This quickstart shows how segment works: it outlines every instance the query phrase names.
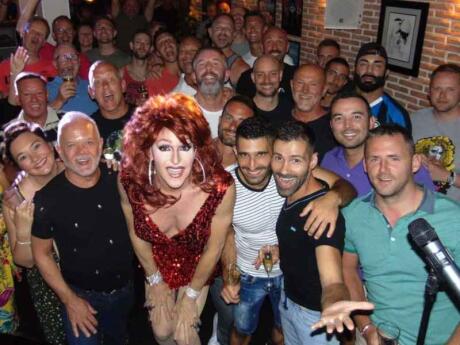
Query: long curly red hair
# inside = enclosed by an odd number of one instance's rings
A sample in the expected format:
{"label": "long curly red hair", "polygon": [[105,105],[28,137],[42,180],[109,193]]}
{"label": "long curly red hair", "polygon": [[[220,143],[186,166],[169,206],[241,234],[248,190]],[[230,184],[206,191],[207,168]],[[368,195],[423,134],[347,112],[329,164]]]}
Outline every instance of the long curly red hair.
{"label": "long curly red hair", "polygon": [[150,185],[148,175],[150,160],[149,151],[160,133],[165,128],[170,130],[185,144],[190,141],[196,150],[196,156],[201,162],[205,171],[206,178],[203,182],[203,172],[196,158],[193,163],[191,174],[191,182],[206,192],[211,192],[214,187],[228,182],[228,175],[223,168],[212,140],[208,122],[204,117],[200,108],[193,98],[179,93],[170,93],[172,94],[155,96],[146,101],[142,107],[137,108],[131,119],[124,128],[123,145],[122,174],[126,191],[131,202],[150,205],[155,209],[171,206],[178,200],[174,196],[163,194],[155,184]]}

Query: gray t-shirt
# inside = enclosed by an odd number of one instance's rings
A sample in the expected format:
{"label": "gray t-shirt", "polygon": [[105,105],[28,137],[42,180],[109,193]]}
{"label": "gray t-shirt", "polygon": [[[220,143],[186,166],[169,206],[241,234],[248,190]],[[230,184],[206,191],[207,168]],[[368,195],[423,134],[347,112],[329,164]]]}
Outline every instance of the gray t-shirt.
{"label": "gray t-shirt", "polygon": [[130,56],[124,52],[120,50],[117,49],[113,54],[109,55],[101,55],[98,48],[94,48],[89,51],[86,54],[90,61],[93,63],[98,60],[102,60],[107,61],[111,63],[120,69],[126,65],[130,62]]}
{"label": "gray t-shirt", "polygon": [[[447,122],[440,122],[435,116],[433,112],[433,108],[424,108],[412,114],[411,117],[413,136],[415,143],[420,141],[419,145],[427,138],[431,140],[431,145],[425,140],[426,149],[431,156],[443,159],[446,154],[446,149],[450,149],[445,144],[445,137],[449,138],[454,146],[455,153],[454,158],[455,170],[456,174],[460,173],[460,117],[457,117],[455,120]],[[447,195],[455,200],[460,201],[460,188],[453,186],[447,190]]]}

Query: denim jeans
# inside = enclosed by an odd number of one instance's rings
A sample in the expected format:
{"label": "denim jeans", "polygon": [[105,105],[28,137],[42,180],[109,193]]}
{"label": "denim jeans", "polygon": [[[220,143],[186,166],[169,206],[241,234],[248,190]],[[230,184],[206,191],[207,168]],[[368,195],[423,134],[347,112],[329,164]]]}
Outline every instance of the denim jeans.
{"label": "denim jeans", "polygon": [[230,345],[230,338],[231,330],[233,326],[233,314],[234,304],[226,304],[220,294],[223,287],[223,280],[221,276],[214,279],[214,281],[210,288],[210,291],[214,306],[217,311],[218,316],[217,333],[217,339],[220,345]]}
{"label": "denim jeans", "polygon": [[[240,302],[235,306],[234,311],[235,327],[238,333],[244,335],[251,335],[256,331],[258,324],[260,310],[265,299],[267,296],[269,298],[272,306],[275,326],[281,329],[281,324],[279,310],[279,305],[281,289],[282,275],[271,278],[267,278],[255,277],[242,272],[240,282]],[[271,286],[270,290],[267,289],[268,282],[271,282]]]}
{"label": "denim jeans", "polygon": [[65,308],[63,306],[63,318],[65,331],[69,345],[125,345],[127,340],[127,331],[128,317],[134,301],[133,285],[131,282],[123,288],[109,292],[101,292],[84,290],[71,285],[72,290],[80,297],[84,299],[97,311],[96,318],[98,322],[97,330],[98,332],[94,335],[87,337],[79,330],[79,338],[73,335],[72,327]]}
{"label": "denim jeans", "polygon": [[285,345],[339,345],[339,342],[334,335],[327,335],[324,329],[321,329],[313,332],[310,327],[320,319],[321,312],[317,311],[311,310],[297,304],[288,298],[287,298],[283,289],[279,306]]}

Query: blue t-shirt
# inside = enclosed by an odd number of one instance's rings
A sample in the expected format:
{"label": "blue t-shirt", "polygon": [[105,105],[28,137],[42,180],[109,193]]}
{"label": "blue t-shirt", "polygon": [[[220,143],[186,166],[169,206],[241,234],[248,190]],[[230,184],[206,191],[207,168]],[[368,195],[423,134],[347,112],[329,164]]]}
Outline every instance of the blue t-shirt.
{"label": "blue t-shirt", "polygon": [[[75,96],[67,100],[67,101],[60,110],[64,112],[73,111],[79,111],[88,115],[90,115],[98,110],[98,106],[96,102],[91,99],[88,93],[88,88],[89,84],[88,80],[83,80],[77,77],[76,79],[77,85],[77,91]],[[58,96],[59,88],[63,82],[63,79],[57,75],[52,81],[47,84],[48,96],[48,103],[52,102]]]}
{"label": "blue t-shirt", "polygon": [[373,116],[377,119],[380,124],[396,124],[401,126],[407,129],[411,134],[412,130],[411,123],[409,113],[395,100],[392,97],[385,93],[382,97],[375,101],[370,104],[371,108],[371,112]]}

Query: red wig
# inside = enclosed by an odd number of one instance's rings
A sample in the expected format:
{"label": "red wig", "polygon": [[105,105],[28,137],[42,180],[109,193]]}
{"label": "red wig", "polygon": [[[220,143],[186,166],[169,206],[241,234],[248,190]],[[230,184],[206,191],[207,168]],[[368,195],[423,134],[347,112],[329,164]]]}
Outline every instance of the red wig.
{"label": "red wig", "polygon": [[204,117],[200,108],[193,98],[179,93],[172,93],[167,95],[160,95],[152,97],[141,107],[137,108],[131,119],[124,128],[123,145],[122,174],[126,191],[131,202],[150,205],[155,209],[170,206],[176,202],[178,198],[162,193],[156,185],[150,185],[148,175],[150,160],[150,150],[162,130],[166,128],[173,132],[184,144],[191,142],[196,151],[196,156],[201,162],[205,171],[206,178],[203,182],[203,172],[200,165],[195,159],[191,172],[191,182],[199,187],[204,191],[210,193],[215,186],[219,187],[223,184],[228,184],[229,175],[224,171],[212,140],[208,122]]}

